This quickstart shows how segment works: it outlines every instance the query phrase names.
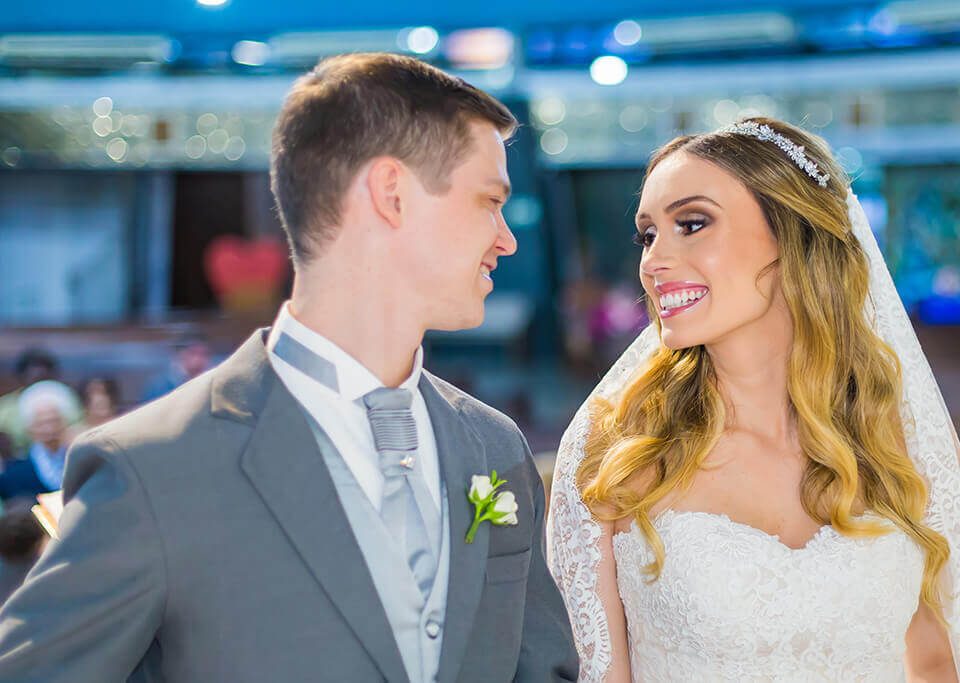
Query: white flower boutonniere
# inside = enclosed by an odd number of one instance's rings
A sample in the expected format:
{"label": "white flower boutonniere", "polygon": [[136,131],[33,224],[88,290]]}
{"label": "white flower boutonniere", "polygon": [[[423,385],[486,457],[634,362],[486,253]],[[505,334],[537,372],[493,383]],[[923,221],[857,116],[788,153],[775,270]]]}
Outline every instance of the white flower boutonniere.
{"label": "white flower boutonniere", "polygon": [[485,521],[489,521],[495,525],[516,525],[518,521],[517,513],[518,507],[514,493],[510,491],[503,491],[497,494],[497,489],[506,484],[506,480],[498,479],[495,469],[490,476],[474,474],[468,494],[468,498],[475,508],[474,520],[466,535],[465,542],[472,543],[480,524]]}

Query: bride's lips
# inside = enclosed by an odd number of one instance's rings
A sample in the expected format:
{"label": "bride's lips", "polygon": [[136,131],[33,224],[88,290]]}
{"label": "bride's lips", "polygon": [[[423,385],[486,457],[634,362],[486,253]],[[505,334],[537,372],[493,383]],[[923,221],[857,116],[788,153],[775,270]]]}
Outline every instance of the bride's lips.
{"label": "bride's lips", "polygon": [[[658,316],[662,319],[674,317],[694,307],[702,301],[709,291],[707,287],[699,283],[684,281],[673,281],[655,285],[655,289],[659,297]],[[688,302],[683,302],[683,296],[687,296]]]}

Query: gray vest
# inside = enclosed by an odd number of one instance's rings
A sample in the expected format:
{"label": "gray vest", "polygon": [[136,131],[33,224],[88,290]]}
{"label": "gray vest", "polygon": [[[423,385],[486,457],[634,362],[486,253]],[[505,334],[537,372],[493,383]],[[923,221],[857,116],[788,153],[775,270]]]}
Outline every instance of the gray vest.
{"label": "gray vest", "polygon": [[443,623],[446,610],[449,570],[449,523],[446,491],[441,482],[442,529],[439,562],[431,591],[426,601],[399,546],[389,534],[380,517],[339,452],[318,424],[305,412],[354,534],[376,587],[411,683],[431,683],[436,681],[443,637]]}

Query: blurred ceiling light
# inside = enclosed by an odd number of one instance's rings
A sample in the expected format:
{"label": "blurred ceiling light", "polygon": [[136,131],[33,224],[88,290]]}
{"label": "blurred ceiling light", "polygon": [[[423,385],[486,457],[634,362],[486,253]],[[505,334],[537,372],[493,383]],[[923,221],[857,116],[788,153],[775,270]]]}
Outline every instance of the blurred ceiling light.
{"label": "blurred ceiling light", "polygon": [[632,46],[639,42],[643,35],[641,27],[639,23],[633,20],[623,20],[616,25],[613,32],[614,38],[620,45],[627,46]]}
{"label": "blurred ceiling light", "polygon": [[735,122],[740,115],[741,109],[740,105],[735,101],[731,99],[723,99],[716,102],[713,107],[712,112],[715,123],[721,126],[726,126]]}
{"label": "blurred ceiling light", "polygon": [[853,174],[862,169],[863,163],[863,158],[860,152],[856,149],[852,147],[840,147],[835,153],[837,159],[844,171],[849,174]]}
{"label": "blurred ceiling light", "polygon": [[627,105],[620,113],[618,119],[620,125],[625,131],[633,133],[639,132],[647,126],[649,118],[647,113],[643,106],[639,105]]}
{"label": "blurred ceiling light", "polygon": [[91,123],[93,131],[100,137],[105,137],[112,132],[112,120],[108,117],[98,117]]}
{"label": "blurred ceiling light", "polygon": [[193,135],[185,141],[185,152],[188,157],[192,159],[199,159],[206,153],[207,145],[205,138],[200,135]]}
{"label": "blurred ceiling light", "polygon": [[218,128],[219,122],[217,116],[212,113],[208,112],[199,116],[197,120],[196,127],[198,133],[205,136],[208,135]]}
{"label": "blurred ceiling light", "polygon": [[6,165],[13,167],[17,165],[21,157],[21,151],[19,147],[12,146],[5,149],[0,157]]}
{"label": "blurred ceiling light", "polygon": [[92,108],[95,115],[99,117],[105,117],[109,116],[113,109],[113,102],[111,98],[106,96],[103,96],[94,101]]}
{"label": "blurred ceiling light", "polygon": [[243,139],[239,137],[231,137],[228,141],[223,155],[229,160],[234,161],[239,160],[243,155],[245,151],[245,143]]}
{"label": "blurred ceiling light", "polygon": [[566,115],[566,108],[563,100],[557,97],[548,97],[533,104],[533,112],[537,119],[544,125],[549,126],[553,126],[562,122]]}
{"label": "blurred ceiling light", "polygon": [[773,12],[767,12],[652,19],[643,21],[643,42],[660,52],[708,50],[723,47],[762,44],[766,45],[787,43],[795,38],[796,28],[792,20],[785,15]]}
{"label": "blurred ceiling light", "polygon": [[313,66],[320,58],[338,54],[356,52],[396,52],[398,48],[398,36],[396,30],[358,30],[356,31],[328,31],[285,33],[272,37],[268,42],[271,63],[288,66]]}
{"label": "blurred ceiling light", "polygon": [[72,34],[8,34],[0,37],[0,64],[15,66],[74,68],[102,68],[133,65],[139,63],[165,63],[174,60],[179,47],[177,42],[161,35]]}
{"label": "blurred ceiling light", "polygon": [[427,54],[433,51],[437,46],[439,42],[439,34],[434,28],[427,26],[422,26],[402,30],[398,37],[398,43],[401,49],[407,50],[416,54]]}
{"label": "blurred ceiling light", "polygon": [[443,51],[446,57],[456,68],[471,69],[496,69],[507,65],[512,59],[515,41],[512,33],[502,28],[479,28],[455,31],[445,38]]}
{"label": "blurred ceiling light", "polygon": [[229,135],[226,130],[222,129],[215,130],[207,136],[207,141],[210,151],[214,153],[223,153],[227,147],[229,139]]}
{"label": "blurred ceiling light", "polygon": [[624,60],[615,56],[607,55],[599,57],[592,62],[589,70],[591,78],[598,84],[603,85],[616,85],[622,83],[626,78],[628,71],[628,66]]}
{"label": "blurred ceiling light", "polygon": [[221,7],[227,4],[228,0],[196,0],[198,5],[203,7],[214,8]]}
{"label": "blurred ceiling light", "polygon": [[566,149],[568,145],[568,136],[561,128],[552,128],[545,131],[540,138],[540,145],[542,150],[549,155],[557,155],[563,153]]}
{"label": "blurred ceiling light", "polygon": [[236,43],[233,48],[231,54],[235,63],[250,66],[261,66],[265,64],[270,54],[270,48],[266,43],[255,41],[243,40]]}
{"label": "blurred ceiling light", "polygon": [[960,23],[960,4],[955,0],[912,0],[892,2],[886,6],[886,12],[890,15],[891,21],[900,26],[907,25],[938,33],[956,30]]}
{"label": "blurred ceiling light", "polygon": [[806,120],[809,125],[815,128],[821,128],[825,127],[831,123],[833,119],[833,110],[830,104],[826,102],[811,102],[807,108]]}
{"label": "blurred ceiling light", "polygon": [[128,147],[128,143],[123,139],[118,137],[110,140],[107,144],[105,149],[108,156],[114,161],[119,162],[123,160],[127,153]]}

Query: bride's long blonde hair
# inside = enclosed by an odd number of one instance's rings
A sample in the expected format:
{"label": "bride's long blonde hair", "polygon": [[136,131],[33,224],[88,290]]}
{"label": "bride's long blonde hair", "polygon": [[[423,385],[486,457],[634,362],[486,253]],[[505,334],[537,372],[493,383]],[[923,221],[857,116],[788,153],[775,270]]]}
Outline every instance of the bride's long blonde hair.
{"label": "bride's long blonde hair", "polygon": [[[868,260],[852,230],[846,206],[847,178],[821,139],[775,119],[753,118],[805,148],[805,152],[831,179],[823,189],[774,144],[741,134],[722,132],[676,138],[652,155],[647,175],[664,159],[680,151],[714,163],[741,181],[759,204],[778,243],[777,276],[793,322],[793,340],[788,363],[788,394],[806,464],[800,492],[804,509],[815,520],[849,536],[870,537],[885,533],[885,527],[855,516],[860,506],[888,519],[917,542],[926,553],[921,599],[940,613],[937,577],[950,552],[946,540],[923,522],[928,490],[906,451],[898,408],[901,396],[901,373],[898,358],[873,330],[863,311],[868,291]],[[710,357],[703,346],[672,350],[662,346],[611,402],[599,398],[591,405],[592,425],[576,480],[584,501],[600,519],[634,518],[654,552],[655,560],[646,568],[653,578],[659,577],[665,555],[663,543],[651,521],[650,510],[668,494],[686,491],[725,427],[726,414]],[[652,321],[660,322],[653,305],[648,301]]]}

